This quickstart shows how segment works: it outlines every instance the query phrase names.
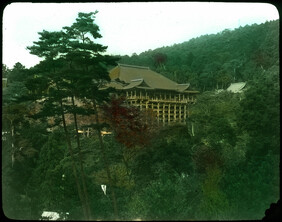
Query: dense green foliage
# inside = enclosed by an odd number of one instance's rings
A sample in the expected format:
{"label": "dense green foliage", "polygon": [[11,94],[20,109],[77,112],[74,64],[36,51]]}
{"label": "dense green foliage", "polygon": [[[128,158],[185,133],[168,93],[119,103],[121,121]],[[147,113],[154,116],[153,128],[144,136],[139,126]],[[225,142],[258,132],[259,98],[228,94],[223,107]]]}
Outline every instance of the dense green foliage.
{"label": "dense green foliage", "polygon": [[247,81],[255,78],[256,74],[262,70],[267,70],[272,67],[279,65],[279,55],[278,51],[279,33],[279,21],[277,20],[258,25],[256,24],[250,26],[240,27],[234,30],[225,30],[217,34],[201,36],[190,40],[186,42],[143,52],[138,55],[126,56],[121,57],[120,63],[144,66],[147,66],[156,71],[179,83],[191,83],[192,88],[202,91],[228,87],[231,82]]}
{"label": "dense green foliage", "polygon": [[[41,39],[30,48],[31,52],[45,59],[37,66],[27,69],[18,62],[11,70],[3,66],[3,74],[8,80],[8,85],[3,89],[2,118],[2,179],[3,209],[6,216],[13,219],[39,219],[43,211],[55,211],[63,216],[69,211],[68,220],[85,220],[85,200],[80,197],[76,181],[83,187],[84,180],[92,219],[110,220],[115,219],[131,220],[138,218],[149,220],[227,220],[262,219],[267,208],[279,199],[280,189],[279,167],[280,159],[280,96],[278,48],[278,21],[268,22],[264,24],[241,27],[233,31],[226,30],[219,34],[200,37],[184,43],[131,56],[124,56],[119,62],[137,65],[146,65],[179,82],[191,82],[193,87],[205,91],[197,96],[197,102],[189,107],[189,117],[185,125],[173,125],[156,128],[153,121],[145,122],[146,114],[131,107],[125,107],[120,99],[115,105],[108,102],[104,114],[109,115],[104,129],[111,129],[112,134],[99,137],[102,124],[98,124],[97,119],[90,117],[98,110],[94,110],[89,100],[100,104],[109,98],[109,92],[98,90],[99,84],[107,80],[107,68],[117,59],[101,55],[105,48],[90,41],[90,35],[77,35],[92,29],[94,38],[100,37],[97,25],[89,25],[93,20],[88,20],[91,15],[82,13],[72,26],[64,28],[62,32],[40,32]],[[247,86],[243,93],[220,92],[212,90],[219,86],[224,88],[234,81],[247,81]],[[76,123],[80,129],[92,128],[90,136],[78,136]],[[79,106],[65,102],[67,97],[75,97],[85,106]],[[66,121],[66,127],[63,127],[63,117],[73,119],[76,114],[77,121]],[[116,199],[118,218],[113,208],[113,192]],[[106,195],[102,192],[101,184],[107,185]],[[78,173],[76,179],[73,169],[73,162]],[[86,124],[82,117],[88,118]],[[69,146],[74,150],[72,155]],[[50,116],[54,120],[50,124]]]}

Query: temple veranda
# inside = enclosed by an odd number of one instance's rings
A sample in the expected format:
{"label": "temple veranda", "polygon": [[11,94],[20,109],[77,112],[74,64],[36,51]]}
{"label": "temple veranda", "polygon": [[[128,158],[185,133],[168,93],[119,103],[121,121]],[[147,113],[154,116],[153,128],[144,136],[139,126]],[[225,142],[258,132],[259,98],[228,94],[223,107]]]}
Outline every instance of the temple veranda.
{"label": "temple veranda", "polygon": [[188,90],[190,84],[179,84],[151,70],[147,67],[126,65],[120,64],[111,70],[110,73],[111,82],[106,86],[115,88],[118,92],[119,95],[125,96],[127,102],[131,105],[139,107],[142,110],[149,109],[156,113],[157,120],[159,124],[166,125],[173,123],[185,123],[189,115],[189,106],[196,101],[196,95],[200,92],[196,91]]}

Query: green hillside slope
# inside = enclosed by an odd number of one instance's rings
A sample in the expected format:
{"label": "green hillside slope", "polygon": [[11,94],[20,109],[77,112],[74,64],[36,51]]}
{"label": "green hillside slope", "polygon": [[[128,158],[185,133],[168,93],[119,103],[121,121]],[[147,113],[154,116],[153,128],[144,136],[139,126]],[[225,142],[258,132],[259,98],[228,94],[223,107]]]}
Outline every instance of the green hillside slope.
{"label": "green hillside slope", "polygon": [[201,91],[212,90],[218,88],[226,88],[231,82],[247,81],[257,77],[260,73],[269,69],[278,68],[279,62],[279,20],[258,24],[254,24],[250,26],[240,27],[234,30],[225,30],[217,34],[207,35],[201,36],[182,43],[143,52],[138,55],[134,54],[131,56],[121,56],[120,63],[149,66],[153,70],[157,71],[175,81],[182,83],[190,82],[192,87]]}

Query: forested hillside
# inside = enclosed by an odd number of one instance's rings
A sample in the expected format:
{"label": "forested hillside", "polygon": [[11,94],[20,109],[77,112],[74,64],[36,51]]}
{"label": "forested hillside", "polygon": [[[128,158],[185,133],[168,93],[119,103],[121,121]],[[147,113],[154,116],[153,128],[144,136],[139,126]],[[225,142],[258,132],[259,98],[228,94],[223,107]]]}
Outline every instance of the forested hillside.
{"label": "forested hillside", "polygon": [[[61,218],[74,220],[261,220],[269,206],[278,201],[280,193],[280,87],[279,77],[278,21],[243,27],[230,31],[226,30],[219,34],[204,36],[176,45],[121,58],[105,55],[106,47],[95,43],[95,38],[100,38],[99,29],[95,22],[95,13],[80,13],[73,25],[65,27],[59,32],[39,31],[40,40],[28,48],[29,52],[43,59],[38,65],[28,68],[17,62],[12,69],[2,66],[3,76],[8,79],[7,86],[3,88],[2,107],[2,201],[4,214],[9,218],[20,220],[38,220],[44,211],[58,212]],[[112,97],[113,89],[99,90],[102,83],[109,81],[108,70],[117,63],[149,66],[179,83],[190,82],[193,88],[201,91],[195,104],[189,106],[189,119],[183,125],[158,126],[151,111],[142,111],[125,103],[124,98]],[[232,82],[247,81],[247,87],[241,94],[227,91],[217,92],[216,88],[225,88]],[[106,192],[102,190],[101,185],[106,185]]]}
{"label": "forested hillside", "polygon": [[182,83],[190,82],[192,88],[202,91],[228,87],[230,83],[234,82],[247,81],[257,77],[263,71],[273,69],[278,70],[279,62],[279,20],[264,23],[259,25],[255,24],[248,26],[238,28],[234,30],[225,30],[217,34],[200,36],[183,43],[147,51],[138,55],[126,56],[121,57],[120,63],[147,66],[177,82]]}

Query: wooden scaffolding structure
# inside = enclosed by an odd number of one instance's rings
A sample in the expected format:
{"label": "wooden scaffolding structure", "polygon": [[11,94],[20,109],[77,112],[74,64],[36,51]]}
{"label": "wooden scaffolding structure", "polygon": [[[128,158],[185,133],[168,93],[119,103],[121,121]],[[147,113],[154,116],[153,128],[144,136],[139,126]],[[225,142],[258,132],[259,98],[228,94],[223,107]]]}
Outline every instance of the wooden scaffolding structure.
{"label": "wooden scaffolding structure", "polygon": [[164,125],[168,125],[172,123],[185,123],[188,117],[189,105],[196,101],[195,95],[192,93],[178,93],[166,91],[150,91],[134,89],[133,90],[129,90],[124,93],[126,99],[130,105],[136,106],[140,108],[140,110],[151,110],[156,113],[158,123]]}

